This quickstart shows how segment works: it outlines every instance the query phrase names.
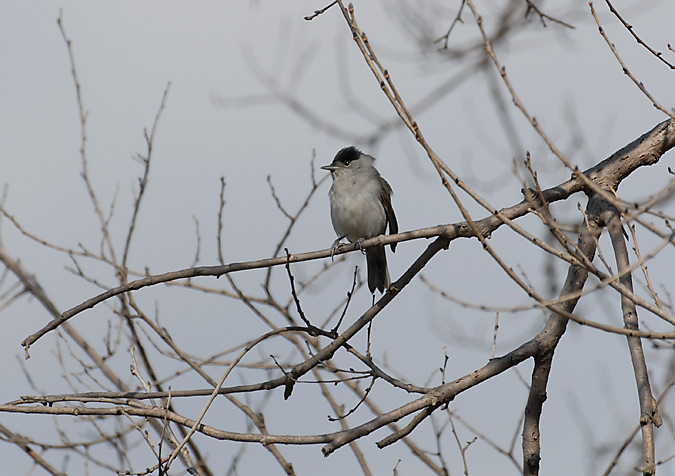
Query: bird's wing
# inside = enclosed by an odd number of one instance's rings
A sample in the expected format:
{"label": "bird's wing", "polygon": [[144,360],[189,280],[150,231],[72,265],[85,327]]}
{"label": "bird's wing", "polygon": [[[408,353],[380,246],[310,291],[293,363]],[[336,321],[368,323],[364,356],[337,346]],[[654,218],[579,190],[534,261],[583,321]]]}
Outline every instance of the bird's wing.
{"label": "bird's wing", "polygon": [[[379,176],[379,179],[381,184],[380,199],[385,211],[386,216],[389,224],[389,234],[394,234],[398,233],[398,225],[395,213],[391,203],[391,198],[392,190],[390,185],[383,177]],[[391,247],[392,251],[395,251],[396,243],[391,243]]]}

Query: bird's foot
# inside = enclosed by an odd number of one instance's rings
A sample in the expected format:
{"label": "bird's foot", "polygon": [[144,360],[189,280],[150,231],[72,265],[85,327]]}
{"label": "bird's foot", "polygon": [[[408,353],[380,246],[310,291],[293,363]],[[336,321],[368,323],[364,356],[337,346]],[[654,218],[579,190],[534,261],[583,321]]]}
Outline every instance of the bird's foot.
{"label": "bird's foot", "polygon": [[331,247],[331,262],[332,260],[333,262],[335,253],[337,252],[341,244],[340,241],[345,237],[343,236],[336,238]]}
{"label": "bird's foot", "polygon": [[356,242],[357,245],[362,254],[365,254],[365,250],[363,247],[364,238],[359,238]]}

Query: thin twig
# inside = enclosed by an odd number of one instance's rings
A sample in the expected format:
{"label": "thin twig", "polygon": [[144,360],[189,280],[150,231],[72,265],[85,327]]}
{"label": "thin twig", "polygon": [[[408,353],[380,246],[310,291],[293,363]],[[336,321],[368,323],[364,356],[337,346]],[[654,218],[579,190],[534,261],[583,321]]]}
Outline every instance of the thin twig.
{"label": "thin twig", "polygon": [[650,53],[656,57],[665,64],[671,69],[675,69],[675,64],[668,62],[663,56],[661,51],[657,51],[652,48],[644,41],[638,36],[634,29],[632,25],[627,22],[619,13],[613,5],[609,0],[605,0],[610,10],[617,18],[640,45],[644,46]]}
{"label": "thin twig", "polygon": [[144,135],[147,150],[145,155],[137,154],[136,158],[144,167],[143,175],[139,180],[139,187],[134,203],[131,221],[129,226],[126,240],[124,248],[123,258],[121,264],[123,271],[126,267],[133,234],[140,209],[141,203],[147,187],[155,135],[160,118],[165,107],[171,83],[169,82],[164,91],[160,105],[155,117],[150,133],[144,129]]}
{"label": "thin twig", "polygon": [[317,10],[316,9],[312,15],[305,16],[304,19],[308,21],[312,20],[316,17],[322,14],[337,3],[337,0],[335,0],[325,7],[321,9]]}
{"label": "thin twig", "polygon": [[654,107],[663,112],[675,120],[675,113],[666,109],[651,95],[642,82],[638,81],[636,77],[631,73],[621,58],[614,44],[609,39],[600,23],[592,2],[589,3],[592,15],[598,27],[600,33],[621,66],[623,71],[646,97],[651,101]]}

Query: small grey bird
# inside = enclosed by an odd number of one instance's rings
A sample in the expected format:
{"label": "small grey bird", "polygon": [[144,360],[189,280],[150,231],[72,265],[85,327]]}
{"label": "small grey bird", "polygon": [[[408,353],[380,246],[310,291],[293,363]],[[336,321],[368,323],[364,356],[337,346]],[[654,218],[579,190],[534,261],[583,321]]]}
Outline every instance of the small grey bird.
{"label": "small grey bird", "polygon": [[[375,158],[351,146],[342,149],[336,155],[331,164],[320,168],[330,171],[333,183],[329,193],[332,223],[338,238],[332,245],[334,251],[342,238],[361,244],[363,240],[384,234],[388,224],[390,234],[398,234],[398,224],[391,202],[392,189],[386,180],[382,178],[373,165]],[[376,289],[383,293],[390,284],[384,245],[370,247],[365,250],[368,272],[368,285],[372,295]],[[391,243],[391,250],[395,251],[396,243]]]}

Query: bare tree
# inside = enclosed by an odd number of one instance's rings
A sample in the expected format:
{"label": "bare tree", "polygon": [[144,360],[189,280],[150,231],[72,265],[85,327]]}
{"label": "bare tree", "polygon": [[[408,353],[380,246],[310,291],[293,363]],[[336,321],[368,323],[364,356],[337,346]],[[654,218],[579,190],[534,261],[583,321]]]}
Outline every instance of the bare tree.
{"label": "bare tree", "polygon": [[[671,213],[657,209],[672,200],[675,180],[637,200],[619,194],[620,184],[649,165],[673,172],[659,161],[675,146],[675,114],[655,97],[628,67],[602,26],[592,3],[589,13],[623,72],[665,118],[638,137],[626,138],[625,146],[582,171],[533,116],[494,48],[514,36],[524,17],[571,31],[574,23],[563,13],[547,13],[537,1],[510,0],[499,13],[481,12],[472,0],[461,1],[444,35],[429,35],[422,9],[396,3],[403,25],[429,53],[462,62],[465,71],[411,107],[370,39],[357,22],[357,8],[337,0],[305,17],[312,22],[344,21],[364,62],[396,115],[395,120],[373,119],[374,127],[360,136],[322,118],[259,66],[250,65],[270,93],[262,101],[280,101],[320,130],[349,141],[373,146],[396,128],[413,136],[462,220],[364,240],[362,247],[427,239],[428,244],[370,307],[355,309],[354,296],[365,291],[357,268],[345,297],[319,298],[314,294],[360,244],[342,244],[333,258],[331,249],[291,253],[289,239],[327,178],[316,176],[315,156],[307,157],[305,196],[298,207],[288,208],[269,179],[270,192],[287,225],[269,238],[275,244],[272,257],[227,263],[223,253],[227,183],[220,177],[217,199],[217,264],[201,265],[201,233],[197,220],[195,258],[192,267],[158,274],[131,267],[129,259],[146,194],[161,120],[170,97],[169,85],[161,97],[153,124],[144,133],[146,150],[135,158],[143,169],[135,188],[128,223],[122,234],[110,224],[114,206],[105,208],[89,174],[87,115],[72,46],[60,17],[58,24],[69,54],[79,113],[81,173],[100,233],[98,248],[57,245],[33,233],[3,204],[3,219],[28,239],[70,260],[68,271],[101,291],[69,309],[61,309],[47,293],[50,277],[25,267],[13,250],[0,246],[0,260],[4,265],[1,308],[7,315],[16,301],[28,295],[42,306],[51,320],[22,341],[28,359],[31,349],[55,334],[54,350],[71,393],[63,394],[35,385],[35,393],[0,405],[1,413],[52,415],[57,439],[17,424],[0,426],[4,446],[24,451],[47,474],[74,474],[82,469],[135,475],[180,473],[179,464],[190,474],[239,474],[239,460],[250,447],[262,448],[276,461],[280,473],[296,474],[289,446],[309,445],[303,452],[350,453],[364,474],[371,474],[372,440],[380,449],[394,445],[406,449],[428,474],[471,473],[474,442],[485,442],[485,451],[503,455],[504,472],[539,475],[546,429],[541,427],[558,349],[571,323],[625,339],[637,396],[632,427],[594,452],[612,456],[602,475],[632,465],[636,472],[652,476],[660,465],[673,465],[672,416],[665,405],[675,381],[675,358],[668,352],[669,369],[654,380],[647,346],[662,354],[673,348],[675,317],[667,283],[653,283],[647,264],[662,260],[675,242]],[[478,74],[497,76],[495,103],[510,101],[569,178],[545,187],[530,152],[513,169],[520,178],[522,199],[514,204],[493,204],[439,153],[415,119],[459,82]],[[438,375],[409,377],[370,350],[384,310],[396,308],[395,298],[408,292],[413,281],[421,281],[430,292],[462,309],[475,308],[495,318],[488,362],[456,378],[446,379],[450,358],[446,352]],[[420,274],[462,238],[477,241],[490,261],[529,302],[519,307],[474,303],[447,290],[451,285]],[[228,342],[213,353],[185,347],[156,307],[136,297],[143,288],[155,289],[157,301],[168,294],[190,292],[195,314],[200,312],[199,298],[224,300],[235,304],[233,314],[258,321],[254,333],[230,322]],[[520,375],[531,361],[531,377],[521,385],[520,416],[509,445],[498,441],[491,426],[455,410],[454,400],[489,384],[500,387],[499,376],[510,370]],[[532,281],[500,242],[502,228],[527,244],[527,254],[568,270],[564,281],[550,272],[548,287]],[[540,328],[520,335],[507,352],[496,354],[501,315],[531,312],[546,315]],[[607,10],[668,73],[675,69],[671,47],[669,57],[648,44],[608,0]],[[280,429],[278,417],[288,403],[310,408],[319,400],[331,415],[320,423],[302,412]],[[78,328],[84,315],[106,305],[107,321],[93,343]],[[231,445],[235,454],[227,467],[215,466],[210,456],[218,445]],[[466,43],[452,42],[459,23],[475,25],[476,36]],[[213,98],[222,107],[251,106],[257,98]],[[259,286],[254,290],[240,281],[240,273],[261,269]],[[571,222],[557,207],[578,208],[578,218]],[[611,317],[609,324],[591,310],[595,306]],[[487,15],[496,19],[492,33],[483,24]],[[364,106],[356,111],[364,117],[375,116]],[[570,386],[575,386],[575,375],[564,375]],[[503,127],[509,130],[511,119],[504,114]],[[637,447],[639,462],[628,461]],[[424,426],[432,438],[418,436]],[[585,206],[571,204],[586,196]],[[552,285],[558,297],[546,296]],[[583,301],[593,305],[580,313]],[[522,141],[512,132],[513,143]]]}

